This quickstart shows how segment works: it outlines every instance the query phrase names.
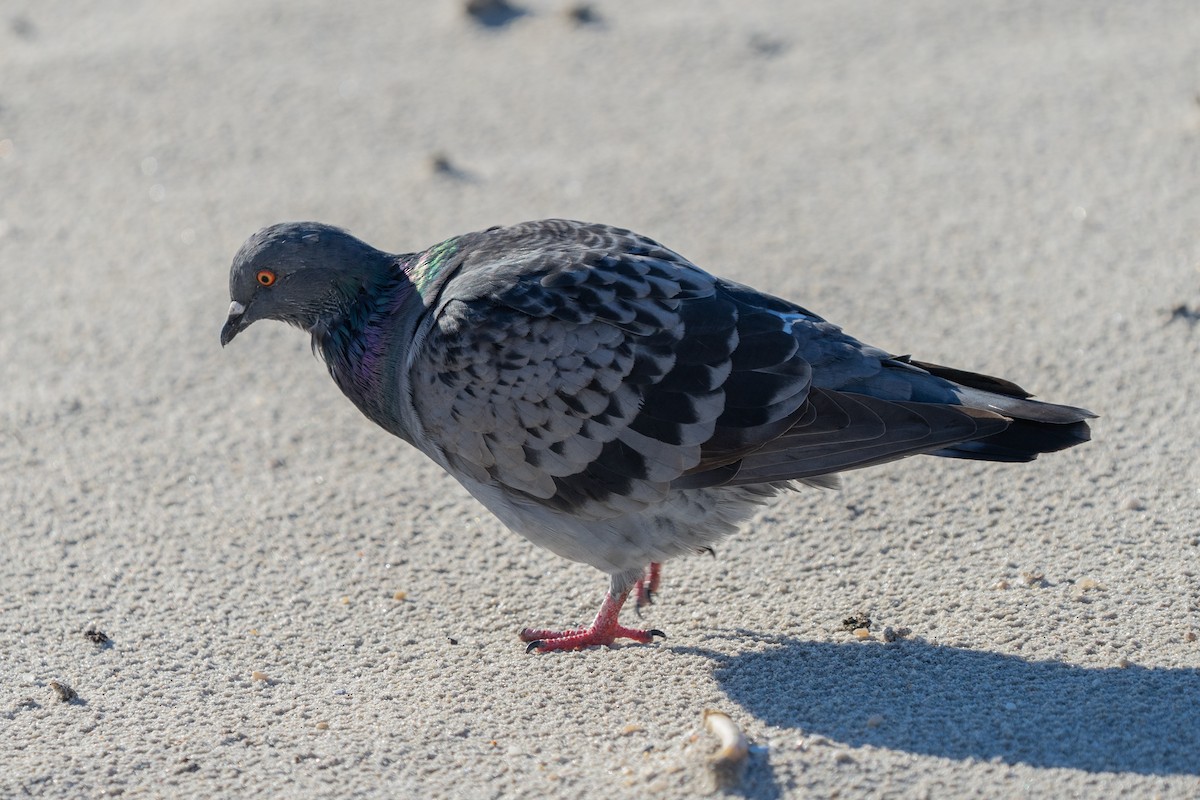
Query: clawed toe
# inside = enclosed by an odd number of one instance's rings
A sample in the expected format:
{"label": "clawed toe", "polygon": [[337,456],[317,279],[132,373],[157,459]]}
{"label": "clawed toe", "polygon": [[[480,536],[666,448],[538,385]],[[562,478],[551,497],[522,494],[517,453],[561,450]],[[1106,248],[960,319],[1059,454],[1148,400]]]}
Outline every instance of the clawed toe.
{"label": "clawed toe", "polygon": [[637,582],[634,589],[635,603],[635,610],[640,618],[643,607],[652,605],[659,588],[661,572],[661,564],[654,562],[649,565],[645,574]]}
{"label": "clawed toe", "polygon": [[642,643],[652,643],[656,637],[666,640],[666,634],[658,629],[629,628],[619,624],[618,619],[620,609],[628,595],[628,591],[615,599],[611,594],[607,595],[596,618],[589,627],[572,630],[558,631],[525,628],[518,636],[527,643],[526,653],[565,650],[574,650],[599,645],[611,646],[618,639],[628,639]]}
{"label": "clawed toe", "polygon": [[526,649],[526,653],[576,650],[600,645],[613,646],[617,639],[628,639],[645,644],[653,643],[656,637],[663,639],[667,638],[663,631],[656,629],[643,630],[619,626],[613,630],[598,630],[594,627],[562,632],[555,636],[529,640]]}

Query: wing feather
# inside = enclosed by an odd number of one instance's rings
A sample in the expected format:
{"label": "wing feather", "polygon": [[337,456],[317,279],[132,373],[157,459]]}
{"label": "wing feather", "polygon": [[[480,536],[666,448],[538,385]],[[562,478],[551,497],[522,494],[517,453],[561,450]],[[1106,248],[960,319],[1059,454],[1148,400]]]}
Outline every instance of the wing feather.
{"label": "wing feather", "polygon": [[[461,237],[454,268],[448,270],[419,352],[412,358],[409,385],[427,450],[459,475],[503,488],[520,502],[537,503],[584,518],[601,519],[644,510],[680,489],[799,481],[830,486],[832,473],[925,452],[970,457],[1016,457],[1028,449],[1024,439],[1003,436],[1015,408],[1031,421],[1078,411],[1045,412],[1013,384],[892,356],[861,343],[802,307],[711,276],[653,241],[618,228],[549,219]],[[986,406],[967,402],[973,393],[989,395]]]}
{"label": "wing feather", "polygon": [[[601,518],[638,510],[664,499],[676,479],[697,467],[722,439],[745,445],[738,431],[763,432],[765,425],[781,426],[803,403],[812,373],[803,362],[788,363],[797,346],[780,325],[759,343],[783,357],[736,372],[733,356],[742,344],[739,317],[748,310],[721,292],[715,279],[654,242],[617,229],[552,223],[551,228],[522,226],[492,232],[496,241],[465,242],[459,250],[464,263],[443,290],[434,323],[413,366],[414,403],[429,443],[452,466],[473,477],[481,475],[519,495],[581,516]],[[739,411],[727,401],[731,394],[748,409]],[[769,327],[761,320],[751,323],[755,331]]]}

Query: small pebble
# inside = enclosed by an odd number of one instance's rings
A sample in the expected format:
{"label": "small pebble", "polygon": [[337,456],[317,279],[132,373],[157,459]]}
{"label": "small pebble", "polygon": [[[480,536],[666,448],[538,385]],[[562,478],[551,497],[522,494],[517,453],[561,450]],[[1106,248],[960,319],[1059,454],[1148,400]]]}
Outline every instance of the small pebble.
{"label": "small pebble", "polygon": [[626,736],[635,733],[642,732],[646,729],[644,727],[635,723],[629,723],[621,730],[621,735]]}
{"label": "small pebble", "polygon": [[1002,579],[993,585],[993,589],[1000,590],[1008,590],[1010,587],[1010,583],[1006,580]]}
{"label": "small pebble", "polygon": [[787,49],[787,42],[782,39],[775,38],[766,34],[760,33],[754,33],[749,38],[749,45],[752,50],[761,56],[770,57],[774,57],[779,55]]}
{"label": "small pebble", "polygon": [[567,15],[570,20],[576,24],[581,25],[596,24],[600,19],[594,8],[589,3],[577,3],[567,9]]}
{"label": "small pebble", "polygon": [[860,639],[866,639],[870,637],[870,632],[868,628],[858,628],[853,631],[854,636]]}
{"label": "small pebble", "polygon": [[36,29],[31,21],[26,16],[15,16],[10,19],[10,29],[13,34],[23,39],[31,39],[36,37]]}
{"label": "small pebble", "polygon": [[1184,636],[1185,641],[1190,642],[1195,642],[1197,639],[1197,634],[1193,631],[1187,631]]}
{"label": "small pebble", "polygon": [[1046,584],[1045,576],[1043,572],[1035,570],[1025,572],[1021,572],[1021,579],[1029,586],[1041,586]]}
{"label": "small pebble", "polygon": [[1129,511],[1143,511],[1146,507],[1143,501],[1135,497],[1130,497],[1125,499],[1122,505],[1122,509]]}
{"label": "small pebble", "polygon": [[463,6],[465,13],[481,24],[490,27],[498,27],[506,24],[514,19],[523,15],[526,11],[512,5],[505,0],[466,0]]}
{"label": "small pebble", "polygon": [[74,700],[78,697],[77,692],[67,684],[53,680],[49,682],[50,688],[54,691],[60,701],[64,703],[68,703]]}
{"label": "small pebble", "polygon": [[84,636],[92,642],[99,645],[102,645],[110,641],[109,637],[102,631],[95,629],[89,629],[84,631]]}
{"label": "small pebble", "polygon": [[393,599],[397,601],[403,601],[407,599],[407,593],[402,590],[398,590],[393,594]]}
{"label": "small pebble", "polygon": [[251,676],[252,680],[256,681],[260,681],[264,682],[269,681],[268,675],[260,671],[256,670],[253,671]]}
{"label": "small pebble", "polygon": [[842,624],[842,628],[847,631],[852,631],[861,628],[870,628],[871,624],[871,619],[865,613],[860,613],[843,619]]}
{"label": "small pebble", "polygon": [[200,770],[200,765],[189,758],[185,756],[179,762],[181,766],[178,767],[175,772],[177,774],[186,774],[196,772]]}
{"label": "small pebble", "polygon": [[315,728],[319,730],[327,730],[329,727],[329,723],[326,721],[320,721],[316,723]]}

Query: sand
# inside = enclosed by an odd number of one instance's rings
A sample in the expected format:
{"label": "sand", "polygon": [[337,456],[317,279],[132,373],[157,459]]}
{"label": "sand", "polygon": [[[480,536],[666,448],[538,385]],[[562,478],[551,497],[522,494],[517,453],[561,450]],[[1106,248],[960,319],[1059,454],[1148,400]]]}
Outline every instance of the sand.
{"label": "sand", "polygon": [[[1194,796],[1200,792],[1200,467],[1200,190],[1200,6],[1192,2],[1095,3],[919,2],[595,2],[593,22],[578,23],[564,2],[520,0],[525,13],[487,27],[465,16],[459,2],[357,2],[349,12],[315,0],[106,3],[6,0],[0,21],[0,795],[60,797],[693,797],[707,787],[716,738],[702,727],[704,708],[724,710],[749,739],[750,754],[735,797]],[[341,225],[385,250],[410,251],[467,230],[550,215],[628,225],[718,273],[787,296],[896,353],[1010,377],[1043,397],[1099,412],[1092,444],[1015,467],[920,458],[847,475],[841,492],[808,490],[780,499],[709,557],[668,562],[660,600],[644,617],[667,642],[527,656],[518,629],[588,621],[606,586],[599,572],[555,558],[507,531],[432,463],[366,421],[342,398],[298,331],[262,323],[221,351],[229,261],[243,238],[266,223],[307,217]],[[865,639],[842,626],[857,613],[871,619]]]}

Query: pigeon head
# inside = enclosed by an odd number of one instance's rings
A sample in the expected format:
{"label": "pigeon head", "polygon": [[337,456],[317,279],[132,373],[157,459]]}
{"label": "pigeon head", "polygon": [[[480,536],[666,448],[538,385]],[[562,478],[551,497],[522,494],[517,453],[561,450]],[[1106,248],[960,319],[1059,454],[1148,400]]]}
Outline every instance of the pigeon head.
{"label": "pigeon head", "polygon": [[361,292],[384,282],[391,273],[396,257],[375,249],[339,228],[314,222],[292,222],[269,226],[252,235],[236,253],[231,267],[229,316],[221,331],[221,346],[227,345],[239,333],[258,319],[275,319],[311,331],[328,325],[348,310],[357,300]]}

